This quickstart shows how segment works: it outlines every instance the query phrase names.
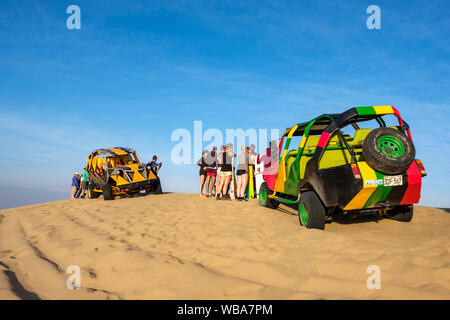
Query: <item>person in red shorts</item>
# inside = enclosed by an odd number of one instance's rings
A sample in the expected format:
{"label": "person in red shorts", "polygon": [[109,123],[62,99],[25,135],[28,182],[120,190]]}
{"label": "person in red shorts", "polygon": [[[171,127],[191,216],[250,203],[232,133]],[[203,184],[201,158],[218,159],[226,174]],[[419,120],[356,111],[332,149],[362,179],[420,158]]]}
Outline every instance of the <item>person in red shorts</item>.
{"label": "person in red shorts", "polygon": [[206,182],[206,192],[207,197],[208,197],[212,196],[212,192],[215,187],[216,178],[217,174],[217,147],[213,147],[211,152],[208,155],[206,160],[207,164],[206,169],[207,173]]}

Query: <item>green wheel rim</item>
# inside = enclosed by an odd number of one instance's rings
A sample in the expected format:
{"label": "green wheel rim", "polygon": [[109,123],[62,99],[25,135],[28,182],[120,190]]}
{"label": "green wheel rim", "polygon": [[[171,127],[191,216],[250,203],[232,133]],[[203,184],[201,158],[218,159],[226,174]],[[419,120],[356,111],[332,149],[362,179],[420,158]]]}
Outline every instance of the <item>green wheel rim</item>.
{"label": "green wheel rim", "polygon": [[299,207],[299,213],[300,219],[303,225],[307,225],[308,221],[308,214],[307,209],[304,203],[302,202]]}
{"label": "green wheel rim", "polygon": [[265,205],[266,201],[266,196],[265,191],[262,187],[260,190],[259,199],[260,199],[260,203],[263,207]]}
{"label": "green wheel rim", "polygon": [[405,147],[402,141],[395,137],[390,135],[384,135],[377,139],[377,146],[379,150],[380,150],[382,154],[388,157],[397,158],[402,156],[405,152]]}

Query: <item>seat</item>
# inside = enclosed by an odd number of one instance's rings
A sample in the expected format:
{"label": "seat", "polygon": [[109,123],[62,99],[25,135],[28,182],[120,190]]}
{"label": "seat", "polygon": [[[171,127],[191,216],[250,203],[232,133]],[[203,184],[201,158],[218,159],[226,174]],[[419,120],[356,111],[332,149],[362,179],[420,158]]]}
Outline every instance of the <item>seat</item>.
{"label": "seat", "polygon": [[349,146],[353,146],[362,145],[362,143],[370,132],[373,131],[370,129],[359,129],[355,131],[354,137],[353,139],[348,141]]}

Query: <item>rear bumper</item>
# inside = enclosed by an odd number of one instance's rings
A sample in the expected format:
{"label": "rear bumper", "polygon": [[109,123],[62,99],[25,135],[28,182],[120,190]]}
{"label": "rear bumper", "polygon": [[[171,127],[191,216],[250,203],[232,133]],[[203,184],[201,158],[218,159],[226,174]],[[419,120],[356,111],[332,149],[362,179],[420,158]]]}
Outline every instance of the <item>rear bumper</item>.
{"label": "rear bumper", "polygon": [[149,187],[156,186],[158,183],[159,185],[159,179],[152,179],[148,180],[127,184],[124,184],[117,187],[120,189],[129,189],[139,191],[137,190],[141,190],[148,189]]}
{"label": "rear bumper", "polygon": [[310,171],[308,175],[308,181],[317,193],[326,207],[337,206],[345,210],[362,210],[374,208],[385,208],[400,205],[408,205],[418,203],[420,199],[421,183],[421,176],[420,171],[415,161],[410,165],[407,171],[402,174],[402,185],[396,186],[385,186],[382,182],[379,184],[370,183],[376,180],[383,180],[385,175],[378,172],[369,167],[367,163],[362,161],[357,163],[361,174],[361,179],[355,179],[350,165],[348,165],[318,170]]}

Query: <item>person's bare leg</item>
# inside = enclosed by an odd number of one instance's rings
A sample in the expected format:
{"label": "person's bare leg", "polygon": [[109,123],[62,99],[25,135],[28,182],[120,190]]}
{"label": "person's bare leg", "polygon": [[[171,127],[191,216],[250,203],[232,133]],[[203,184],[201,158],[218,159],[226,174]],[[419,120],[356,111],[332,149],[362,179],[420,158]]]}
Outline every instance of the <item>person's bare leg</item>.
{"label": "person's bare leg", "polygon": [[240,196],[240,190],[241,182],[242,180],[241,175],[237,175],[237,188],[236,192],[238,199]]}
{"label": "person's bare leg", "polygon": [[220,194],[220,191],[219,186],[221,185],[221,181],[222,177],[219,175],[218,175],[216,184],[215,189],[216,196],[219,192]]}
{"label": "person's bare leg", "polygon": [[219,176],[218,186],[217,184],[216,189],[216,196],[219,196],[219,194],[222,194],[222,190],[223,186],[224,178],[223,176]]}
{"label": "person's bare leg", "polygon": [[245,191],[247,186],[248,180],[248,174],[243,174],[241,190],[241,196],[244,197],[245,197]]}
{"label": "person's bare leg", "polygon": [[205,176],[203,175],[201,175],[200,178],[199,192],[199,196],[202,197],[204,197],[203,190],[203,189],[205,182]]}
{"label": "person's bare leg", "polygon": [[212,195],[213,190],[215,186],[215,183],[216,177],[212,176],[211,179],[211,184],[208,191],[209,191],[209,194]]}
{"label": "person's bare leg", "polygon": [[205,190],[207,195],[210,195],[209,188],[211,180],[211,177],[209,176],[206,177],[206,181]]}
{"label": "person's bare leg", "polygon": [[231,178],[231,176],[227,176],[225,177],[224,178],[224,182],[222,192],[223,195],[226,195],[227,194],[228,186],[230,182]]}

